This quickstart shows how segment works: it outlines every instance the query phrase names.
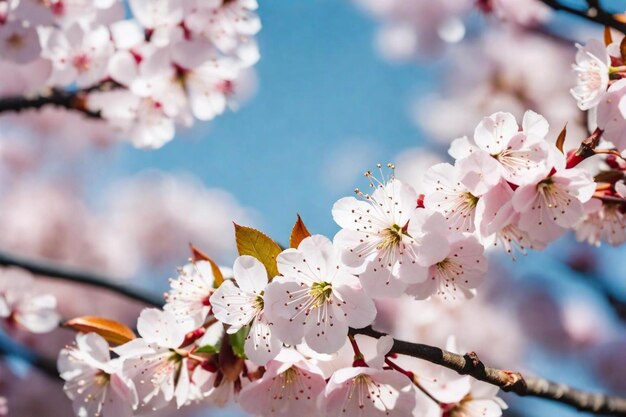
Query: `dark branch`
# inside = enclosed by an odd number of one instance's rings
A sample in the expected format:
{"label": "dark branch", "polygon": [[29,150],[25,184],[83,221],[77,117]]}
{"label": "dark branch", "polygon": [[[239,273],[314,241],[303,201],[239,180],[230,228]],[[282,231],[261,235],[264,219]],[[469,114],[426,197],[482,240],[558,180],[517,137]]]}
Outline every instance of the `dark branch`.
{"label": "dark branch", "polygon": [[586,2],[588,3],[588,7],[582,10],[562,3],[560,0],[540,0],[545,4],[555,10],[566,12],[593,22],[601,24],[615,29],[626,34],[626,23],[619,20],[612,14],[603,9],[598,1]]}
{"label": "dark branch", "polygon": [[15,266],[27,270],[36,275],[42,275],[48,277],[102,288],[146,304],[159,307],[163,305],[163,300],[161,296],[154,295],[145,291],[118,283],[113,279],[93,273],[67,267],[48,261],[35,261],[4,252],[0,252],[0,265],[5,266]]}
{"label": "dark branch", "polygon": [[91,111],[84,106],[84,91],[73,92],[54,90],[49,94],[31,97],[17,96],[0,98],[0,113],[7,112],[20,112],[24,110],[35,109],[40,109],[46,106],[52,106],[64,108],[68,110],[72,110],[77,111],[91,118],[100,118],[100,113]]}
{"label": "dark branch", "polygon": [[[462,355],[446,351],[439,348],[423,344],[411,343],[394,339],[392,352],[425,360],[440,365],[464,375],[469,375],[477,379],[499,387],[504,391],[516,393],[521,396],[532,396],[546,399],[570,405],[581,411],[585,411],[600,414],[607,414],[619,416],[626,416],[626,399],[591,393],[583,391],[536,377],[524,376],[519,372],[496,369],[485,366],[474,352]],[[384,335],[368,327],[363,329],[350,329],[350,334],[361,334],[378,338]]]}
{"label": "dark branch", "polygon": [[27,363],[52,379],[60,381],[59,375],[55,361],[40,355],[36,352],[31,350],[25,346],[19,345],[7,336],[2,336],[0,343],[0,357],[4,359],[16,358]]}

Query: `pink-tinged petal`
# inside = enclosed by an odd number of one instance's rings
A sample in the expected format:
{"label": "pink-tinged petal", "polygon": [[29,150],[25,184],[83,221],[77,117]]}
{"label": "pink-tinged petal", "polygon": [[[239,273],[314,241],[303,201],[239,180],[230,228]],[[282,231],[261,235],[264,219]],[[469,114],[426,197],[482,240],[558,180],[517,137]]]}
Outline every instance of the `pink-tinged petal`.
{"label": "pink-tinged petal", "polygon": [[321,281],[333,271],[338,264],[337,256],[331,241],[326,237],[322,235],[313,235],[302,240],[297,248],[302,254],[309,271],[309,276],[319,277]]}
{"label": "pink-tinged petal", "polygon": [[527,110],[523,116],[522,127],[523,130],[527,135],[542,139],[548,135],[549,129],[549,125],[547,120],[541,115],[531,110]]}
{"label": "pink-tinged petal", "polygon": [[367,269],[358,275],[362,286],[366,292],[371,297],[396,297],[402,294],[407,285],[395,277],[389,269],[380,267],[377,263],[373,262],[367,265]]}
{"label": "pink-tinged petal", "polygon": [[109,382],[110,386],[109,390],[110,390],[102,406],[102,415],[105,417],[132,417],[134,413],[133,408],[138,404],[137,395],[134,388],[130,386],[130,383],[117,374],[111,374]]}
{"label": "pink-tinged petal", "polygon": [[313,311],[306,322],[304,338],[308,346],[319,353],[325,353],[330,354],[335,352],[343,346],[346,340],[348,332],[348,326],[344,312],[334,304],[327,307],[330,310],[326,316],[318,309]]}
{"label": "pink-tinged petal", "polygon": [[370,235],[348,229],[341,229],[335,236],[333,241],[336,247],[340,249],[340,260],[345,266],[349,267],[352,272],[357,273],[362,272],[365,268],[368,262],[376,258],[376,242],[379,238],[375,235]]}
{"label": "pink-tinged petal", "polygon": [[518,187],[515,191],[512,200],[513,207],[516,211],[521,213],[530,210],[532,206],[536,204],[537,199],[539,198],[536,184],[530,184],[524,186]]}
{"label": "pink-tinged petal", "polygon": [[345,229],[357,230],[363,219],[363,216],[372,212],[372,205],[365,201],[359,200],[353,197],[345,197],[340,199],[333,205],[332,210],[333,219],[339,226]]}
{"label": "pink-tinged petal", "polygon": [[169,311],[164,311],[153,308],[149,309],[144,309],[141,313],[138,320],[137,327],[139,333],[147,342],[156,344],[163,347],[172,348],[178,348],[184,340],[187,333],[193,329],[193,322],[188,320],[179,320]]}
{"label": "pink-tinged petal", "polygon": [[[416,261],[412,261],[408,262],[405,262],[400,266],[399,275],[401,277],[401,281],[405,284],[411,285],[412,284],[423,282],[427,279],[429,267],[422,265]],[[445,258],[447,254],[449,246],[446,238],[442,238],[445,240],[446,250],[446,254],[439,261]]]}
{"label": "pink-tinged petal", "polygon": [[90,333],[86,334],[79,334],[76,338],[77,348],[86,354],[95,362],[92,363],[103,365],[110,360],[109,345],[105,339],[96,333]]}
{"label": "pink-tinged petal", "polygon": [[258,312],[256,305],[258,296],[253,293],[246,292],[235,286],[231,280],[225,280],[213,294],[210,299],[213,313],[220,322],[230,325],[229,333],[234,333],[244,326],[251,322]]}
{"label": "pink-tinged petal", "polygon": [[237,258],[234,263],[233,269],[235,280],[240,289],[246,292],[260,294],[268,283],[267,272],[263,264],[258,260],[251,256],[245,255]]}
{"label": "pink-tinged petal", "polygon": [[304,288],[299,284],[295,282],[286,282],[275,278],[267,287],[264,296],[265,307],[264,312],[268,320],[273,323],[273,331],[280,340],[287,344],[296,345],[301,342],[304,335],[305,329],[306,317],[304,311],[300,311],[300,302],[294,300],[293,294],[296,294]]}
{"label": "pink-tinged petal", "polygon": [[501,177],[500,172],[500,167],[497,161],[488,153],[483,151],[479,152],[477,151],[468,157],[457,161],[456,164],[460,172],[460,178],[462,182],[473,195],[480,196],[484,194],[499,183]]}
{"label": "pink-tinged petal", "polygon": [[415,406],[415,395],[412,383],[407,377],[395,371],[387,370],[378,370],[371,368],[346,368],[335,372],[328,383],[324,392],[319,401],[322,414],[331,417],[337,417],[346,415],[360,417],[393,416],[403,416],[410,415]]}
{"label": "pink-tinged petal", "polygon": [[455,376],[444,374],[435,379],[425,378],[420,378],[420,383],[426,390],[430,394],[438,400],[444,403],[457,403],[470,393],[471,385],[471,377],[467,376]]}
{"label": "pink-tinged petal", "polygon": [[275,358],[282,348],[282,344],[272,332],[273,325],[269,323],[263,318],[254,321],[252,325],[244,346],[247,357],[253,362],[258,365],[264,365],[269,361]]}
{"label": "pink-tinged petal", "polygon": [[498,112],[484,118],[475,129],[474,135],[474,139],[479,148],[493,155],[498,154],[505,149],[510,138],[518,132],[518,126],[514,116],[509,113]]}
{"label": "pink-tinged petal", "polygon": [[476,150],[475,146],[471,144],[467,136],[463,136],[463,137],[455,139],[451,144],[448,153],[452,157],[457,160],[465,158],[471,155]]}
{"label": "pink-tinged petal", "polygon": [[187,402],[190,390],[190,378],[188,368],[187,359],[183,359],[180,368],[180,372],[178,378],[176,382],[176,386],[174,394],[176,401],[177,408],[181,408]]}
{"label": "pink-tinged petal", "polygon": [[243,388],[239,396],[239,403],[244,410],[252,414],[270,415],[271,414],[287,416],[318,417],[318,412],[316,405],[316,400],[324,388],[325,382],[321,374],[295,366],[288,366],[283,372],[278,372],[275,362],[270,362],[268,369],[262,378],[247,385]]}
{"label": "pink-tinged petal", "polygon": [[490,417],[500,417],[502,414],[502,409],[499,404],[492,400],[485,400],[475,399],[463,404],[463,408],[467,410],[467,414],[471,416]]}
{"label": "pink-tinged petal", "polygon": [[376,308],[371,298],[366,295],[357,278],[345,273],[341,274],[354,278],[354,282],[349,284],[345,281],[343,285],[336,285],[333,282],[333,290],[341,301],[340,306],[345,316],[347,322],[350,327],[361,328],[370,325],[376,317]]}

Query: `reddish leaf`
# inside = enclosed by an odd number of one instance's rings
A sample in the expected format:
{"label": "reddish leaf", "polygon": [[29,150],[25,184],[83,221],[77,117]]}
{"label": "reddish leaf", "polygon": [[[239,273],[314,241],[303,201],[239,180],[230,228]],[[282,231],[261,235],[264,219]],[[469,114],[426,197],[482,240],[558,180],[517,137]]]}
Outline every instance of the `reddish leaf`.
{"label": "reddish leaf", "polygon": [[297,248],[301,241],[307,237],[312,236],[303,222],[299,214],[297,216],[297,220],[293,227],[290,238],[290,248]]}

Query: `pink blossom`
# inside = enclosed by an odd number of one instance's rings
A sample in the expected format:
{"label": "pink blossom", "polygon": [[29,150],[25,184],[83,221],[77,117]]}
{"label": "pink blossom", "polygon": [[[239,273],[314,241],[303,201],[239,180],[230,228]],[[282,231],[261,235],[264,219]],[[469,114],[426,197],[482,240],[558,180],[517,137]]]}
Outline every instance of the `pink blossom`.
{"label": "pink blossom", "polygon": [[239,403],[244,410],[250,413],[264,415],[291,416],[314,417],[319,415],[316,404],[319,394],[324,390],[325,382],[320,370],[309,362],[295,350],[285,349],[276,358],[267,364],[266,371],[261,378],[249,384],[242,389],[239,398]]}
{"label": "pink blossom", "polygon": [[256,258],[249,256],[240,256],[235,261],[233,268],[234,276],[233,280],[225,280],[210,298],[213,313],[217,319],[230,326],[226,332],[232,334],[238,331],[244,326],[251,325],[245,344],[245,351],[248,358],[259,365],[264,365],[279,353],[282,345],[272,331],[273,324],[264,315],[265,303],[264,293],[268,283],[267,272],[264,266]]}
{"label": "pink blossom", "polygon": [[269,321],[274,323],[274,330],[278,338],[285,343],[294,345],[300,343],[303,338],[312,349],[321,353],[333,353],[344,344],[349,326],[359,328],[369,325],[376,315],[376,309],[371,299],[365,294],[357,277],[348,273],[339,261],[339,253],[328,239],[320,235],[314,235],[303,240],[297,249],[287,249],[277,257],[278,269],[282,276],[275,278],[268,286],[264,294],[265,313]]}

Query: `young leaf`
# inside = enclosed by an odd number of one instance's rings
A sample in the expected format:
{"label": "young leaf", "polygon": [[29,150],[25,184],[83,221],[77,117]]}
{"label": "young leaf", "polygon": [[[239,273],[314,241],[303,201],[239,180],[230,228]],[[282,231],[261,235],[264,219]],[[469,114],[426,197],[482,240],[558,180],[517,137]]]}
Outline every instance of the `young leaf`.
{"label": "young leaf", "polygon": [[556,146],[558,150],[562,153],[564,153],[563,149],[565,138],[566,140],[566,133],[567,133],[566,129],[567,125],[566,124],[560,133],[556,141]]}
{"label": "young leaf", "polygon": [[246,339],[250,330],[250,326],[247,326],[242,328],[234,334],[228,334],[230,344],[232,349],[233,353],[240,358],[246,359],[245,351],[244,347]]}
{"label": "young leaf", "polygon": [[613,41],[612,36],[611,29],[609,26],[605,26],[604,31],[604,40],[605,46],[607,46],[614,42]]}
{"label": "young leaf", "polygon": [[280,254],[282,250],[278,244],[265,234],[255,229],[248,227],[235,224],[235,236],[237,248],[240,255],[249,255],[255,257],[265,266],[270,280],[279,274],[276,261],[276,257]]}
{"label": "young leaf", "polygon": [[110,343],[114,345],[120,345],[136,338],[136,336],[130,328],[123,324],[116,321],[100,317],[92,316],[85,316],[81,317],[75,318],[65,323],[65,326],[79,332],[88,333],[95,333],[101,336]]}
{"label": "young leaf", "polygon": [[199,261],[207,261],[211,266],[212,271],[214,276],[214,287],[217,288],[223,283],[224,279],[223,275],[220,270],[217,264],[207,255],[195,246],[192,244],[190,244],[190,248],[192,253],[192,259],[194,262]]}
{"label": "young leaf", "polygon": [[290,238],[290,248],[297,248],[301,241],[307,237],[312,236],[308,230],[302,220],[299,214],[297,216],[297,220],[293,227]]}
{"label": "young leaf", "polygon": [[195,350],[194,353],[203,353],[214,354],[219,353],[219,347],[212,345],[204,345]]}
{"label": "young leaf", "polygon": [[622,39],[622,40],[620,43],[620,52],[622,59],[626,61],[626,37]]}

